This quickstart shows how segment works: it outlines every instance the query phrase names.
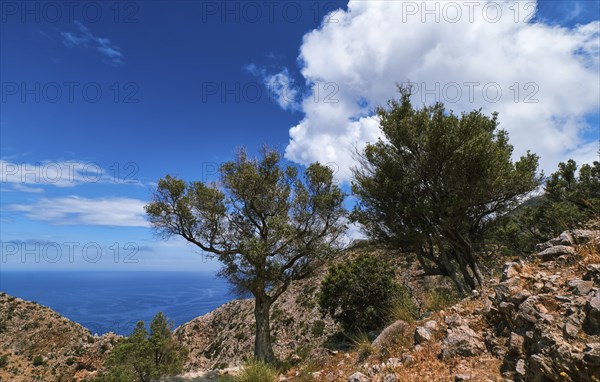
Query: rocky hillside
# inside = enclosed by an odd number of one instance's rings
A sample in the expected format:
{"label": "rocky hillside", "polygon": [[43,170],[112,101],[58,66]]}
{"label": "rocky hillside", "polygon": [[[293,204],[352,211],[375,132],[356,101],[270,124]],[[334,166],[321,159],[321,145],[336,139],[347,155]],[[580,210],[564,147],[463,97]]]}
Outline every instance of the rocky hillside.
{"label": "rocky hillside", "polygon": [[327,358],[291,370],[283,379],[296,380],[366,382],[371,381],[397,382],[412,381],[524,381],[535,382],[558,381],[600,381],[600,231],[570,231],[540,246],[539,252],[526,261],[519,260],[506,263],[499,279],[491,280],[483,292],[465,299],[445,311],[436,312],[425,319],[411,323],[398,321],[391,325],[372,343],[361,343],[355,351],[338,353]]}
{"label": "rocky hillside", "polygon": [[[186,370],[193,371],[211,369],[221,369],[242,365],[247,357],[252,355],[254,344],[254,330],[253,299],[232,301],[203,316],[197,318],[181,326],[175,330],[176,337],[190,349]],[[323,274],[318,274],[312,278],[295,284],[279,298],[272,307],[271,316],[272,334],[274,341],[274,351],[279,359],[296,359],[305,353],[315,349],[321,349],[328,336],[335,332],[335,325],[330,319],[321,317],[316,301],[316,296]]]}
{"label": "rocky hillside", "polygon": [[[252,355],[254,344],[254,332],[253,299],[245,299],[232,301],[203,316],[198,317],[176,329],[175,333],[178,339],[190,349],[186,369],[190,375],[195,375],[205,370],[234,368],[243,365],[245,360]],[[273,305],[271,313],[271,322],[275,353],[279,360],[286,360],[293,364],[302,360],[319,359],[335,353],[336,343],[340,338],[333,338],[339,330],[330,317],[322,317],[317,304],[317,294],[327,269],[323,269],[312,278],[295,283]],[[420,277],[418,265],[401,257],[392,256],[401,271],[397,273],[398,282],[409,287],[417,305],[421,305],[425,298],[424,291],[442,287],[449,291],[451,287],[449,280],[440,276]],[[359,245],[346,252],[340,260],[353,257],[363,252],[384,254],[382,249],[366,245]]]}
{"label": "rocky hillside", "polygon": [[118,337],[111,333],[101,337],[91,335],[90,331],[58,314],[52,310],[36,303],[22,300],[0,292],[0,382],[63,381],[74,381],[89,380],[102,365],[108,353]]}

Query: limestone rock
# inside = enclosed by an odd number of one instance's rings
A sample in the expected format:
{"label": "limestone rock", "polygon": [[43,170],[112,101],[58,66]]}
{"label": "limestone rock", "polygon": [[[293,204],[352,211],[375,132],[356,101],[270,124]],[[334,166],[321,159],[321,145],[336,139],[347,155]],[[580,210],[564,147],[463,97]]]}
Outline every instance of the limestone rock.
{"label": "limestone rock", "polygon": [[429,320],[424,323],[424,327],[430,331],[433,332],[437,330],[438,329],[438,325],[437,321],[433,320]]}
{"label": "limestone rock", "polygon": [[444,341],[442,349],[442,358],[446,358],[454,356],[475,356],[479,355],[485,351],[485,346],[482,341],[481,337],[465,324],[456,328],[449,330],[446,338]]}
{"label": "limestone rock", "polygon": [[524,359],[519,359],[516,364],[515,369],[516,374],[520,377],[520,379],[524,380],[526,376],[526,364]]}
{"label": "limestone rock", "polygon": [[560,245],[556,245],[548,248],[537,254],[537,257],[543,261],[550,261],[555,259],[561,256],[570,256],[576,253],[574,248],[570,246]]}
{"label": "limestone rock", "polygon": [[585,362],[591,366],[596,367],[600,366],[600,343],[591,343],[586,345],[586,347],[584,351],[584,356],[583,358]]}
{"label": "limestone rock", "polygon": [[375,348],[382,348],[393,341],[396,337],[397,338],[402,335],[409,325],[405,321],[399,320],[393,323],[384,329],[377,337],[372,344]]}
{"label": "limestone rock", "polygon": [[348,379],[348,382],[368,382],[369,380],[369,378],[365,375],[359,372],[355,372],[355,373],[351,375]]}
{"label": "limestone rock", "polygon": [[584,326],[584,328],[588,334],[593,335],[600,335],[600,290],[588,301],[586,308],[586,316]]}
{"label": "limestone rock", "polygon": [[590,230],[579,229],[570,231],[570,234],[573,239],[574,244],[585,244],[591,241],[600,239],[600,232],[596,230]]}
{"label": "limestone rock", "polygon": [[520,274],[523,268],[523,263],[520,259],[519,261],[508,262],[504,264],[503,269],[501,280],[501,281],[505,281],[514,277]]}
{"label": "limestone rock", "polygon": [[525,338],[524,337],[516,333],[512,332],[509,339],[509,350],[510,354],[514,355],[519,356],[523,354]]}
{"label": "limestone rock", "polygon": [[586,281],[579,279],[569,280],[568,284],[575,294],[582,296],[584,296],[588,294],[592,289],[594,285],[594,281]]}
{"label": "limestone rock", "polygon": [[422,344],[431,340],[432,334],[430,330],[424,327],[417,327],[414,334],[414,338],[415,344]]}

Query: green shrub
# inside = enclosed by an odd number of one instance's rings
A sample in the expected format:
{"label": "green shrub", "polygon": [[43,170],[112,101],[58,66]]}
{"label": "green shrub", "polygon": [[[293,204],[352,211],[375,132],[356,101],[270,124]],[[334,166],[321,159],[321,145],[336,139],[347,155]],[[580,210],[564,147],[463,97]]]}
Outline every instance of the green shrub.
{"label": "green shrub", "polygon": [[277,376],[277,371],[270,365],[260,361],[256,360],[252,360],[246,364],[242,371],[236,376],[235,381],[238,382],[274,382]]}
{"label": "green shrub", "polygon": [[550,239],[569,229],[584,228],[586,223],[600,216],[600,162],[596,161],[592,164],[584,164],[578,168],[576,161],[570,160],[565,163],[559,163],[558,170],[547,178],[543,194],[530,199],[523,203],[510,213],[498,220],[496,226],[492,232],[494,240],[503,246],[504,255],[519,255],[534,252],[536,244]]}
{"label": "green shrub", "polygon": [[341,325],[344,331],[350,334],[355,334],[363,331],[367,332],[380,329],[388,322],[390,315],[390,308],[393,304],[398,291],[398,285],[394,282],[395,270],[391,265],[380,258],[364,254],[353,260],[349,260],[331,267],[322,283],[319,298],[319,303],[322,314],[329,314],[335,321]]}
{"label": "green shrub", "polygon": [[5,355],[0,356],[0,368],[3,368],[7,366],[8,364],[8,354],[3,354]]}
{"label": "green shrub", "polygon": [[94,381],[99,382],[142,382],[160,379],[161,377],[177,375],[183,371],[183,366],[188,350],[178,344],[171,331],[173,324],[169,323],[163,313],[159,312],[150,323],[150,331],[148,332],[143,321],[138,322],[131,336],[118,343],[111,352],[106,363],[106,370]]}
{"label": "green shrub", "polygon": [[41,355],[37,355],[33,358],[33,362],[32,360],[34,366],[39,366],[44,364],[43,357]]}
{"label": "green shrub", "polygon": [[311,332],[313,336],[318,337],[323,335],[324,333],[325,326],[325,322],[321,320],[315,320],[312,326]]}

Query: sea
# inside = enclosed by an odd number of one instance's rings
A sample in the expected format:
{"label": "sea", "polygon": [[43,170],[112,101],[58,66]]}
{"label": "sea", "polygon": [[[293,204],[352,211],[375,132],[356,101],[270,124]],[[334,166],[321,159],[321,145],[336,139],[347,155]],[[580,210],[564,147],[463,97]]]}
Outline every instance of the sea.
{"label": "sea", "polygon": [[163,312],[176,327],[196,317],[204,314],[233,299],[229,286],[225,281],[209,273],[189,272],[101,271],[62,271],[58,272],[42,271],[0,271],[0,291],[25,300],[34,301],[51,309],[89,329],[92,333],[101,335],[110,332],[128,336],[138,321],[143,320],[147,325],[158,312]]}

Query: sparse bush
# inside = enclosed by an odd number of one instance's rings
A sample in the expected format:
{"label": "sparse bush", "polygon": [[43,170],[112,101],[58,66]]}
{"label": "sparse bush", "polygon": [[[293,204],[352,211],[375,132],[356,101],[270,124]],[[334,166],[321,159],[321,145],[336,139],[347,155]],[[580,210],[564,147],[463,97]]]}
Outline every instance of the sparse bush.
{"label": "sparse bush", "polygon": [[394,300],[391,306],[390,317],[392,321],[400,320],[408,322],[411,322],[418,317],[418,309],[412,299],[409,289],[403,286],[398,286],[394,298]]}
{"label": "sparse bush", "polygon": [[453,305],[459,301],[459,297],[454,289],[448,288],[436,288],[427,293],[424,299],[424,306],[426,310],[434,312],[442,310],[449,307]]}
{"label": "sparse bush", "polygon": [[7,366],[8,364],[8,354],[3,354],[5,355],[0,356],[0,368],[3,368]]}
{"label": "sparse bush", "polygon": [[40,355],[36,355],[33,359],[32,364],[33,362],[33,366],[39,366],[44,364],[43,357]]}
{"label": "sparse bush", "polygon": [[246,364],[242,371],[235,377],[235,382],[274,382],[277,376],[277,371],[273,367],[268,364],[261,361],[256,360],[252,360]]}
{"label": "sparse bush", "polygon": [[351,338],[355,349],[357,351],[360,361],[362,361],[372,354],[373,354],[375,350],[372,344],[371,338],[369,338],[368,334],[364,332],[360,332]]}
{"label": "sparse bush", "polygon": [[311,331],[312,335],[316,337],[322,336],[324,333],[325,326],[325,322],[321,320],[318,320],[313,323]]}

